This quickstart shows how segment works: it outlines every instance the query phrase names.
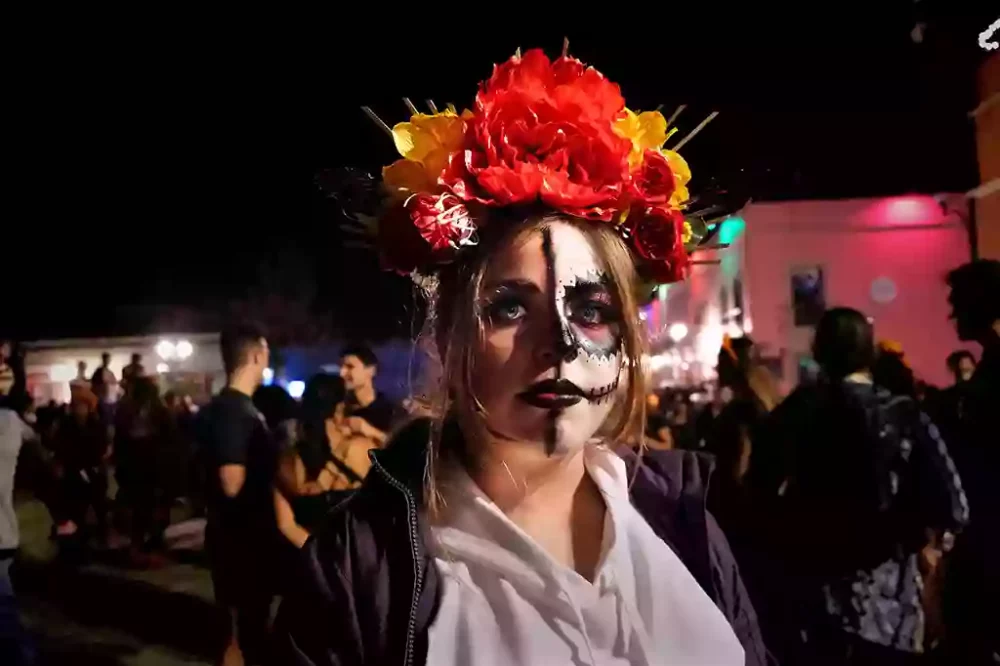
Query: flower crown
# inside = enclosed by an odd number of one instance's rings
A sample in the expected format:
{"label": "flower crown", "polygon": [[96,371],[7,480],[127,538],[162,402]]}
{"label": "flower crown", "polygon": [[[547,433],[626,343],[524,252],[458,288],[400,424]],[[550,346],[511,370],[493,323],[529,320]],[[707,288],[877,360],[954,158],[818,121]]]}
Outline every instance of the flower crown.
{"label": "flower crown", "polygon": [[382,191],[386,198],[374,230],[384,266],[402,274],[425,273],[460,256],[463,249],[478,243],[477,230],[490,222],[489,209],[531,206],[614,226],[633,251],[641,277],[648,282],[667,283],[685,279],[690,272],[691,254],[708,235],[705,220],[687,213],[691,170],[676,150],[714,117],[714,113],[672,150],[663,148],[675,130],[658,110],[636,113],[626,107],[618,85],[606,79],[600,72],[565,54],[553,62],[538,49],[517,54],[494,69],[492,76],[480,85],[473,108],[459,114],[453,105],[441,112],[429,101],[432,113],[422,114],[405,98],[412,117],[390,128],[367,107],[363,108],[392,138],[401,158],[382,170]]}

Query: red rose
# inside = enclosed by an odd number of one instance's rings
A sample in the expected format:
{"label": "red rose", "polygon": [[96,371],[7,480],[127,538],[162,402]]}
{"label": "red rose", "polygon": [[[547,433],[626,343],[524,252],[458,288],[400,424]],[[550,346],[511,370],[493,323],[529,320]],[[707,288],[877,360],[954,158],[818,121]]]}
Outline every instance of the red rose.
{"label": "red rose", "polygon": [[409,197],[403,205],[393,207],[380,220],[378,227],[378,244],[382,252],[382,260],[384,267],[405,275],[411,273],[415,269],[450,260],[456,249],[469,242],[475,230],[475,226],[464,204],[452,194],[417,194]]}
{"label": "red rose", "polygon": [[676,282],[686,279],[690,271],[690,258],[684,248],[683,239],[684,217],[679,211],[662,208],[653,207],[634,211],[625,222],[625,231],[631,244],[639,259],[637,263],[641,274],[646,279],[660,283]]}
{"label": "red rose", "polygon": [[659,206],[668,204],[675,188],[675,180],[667,159],[659,151],[645,150],[642,165],[638,172],[633,175],[631,186],[631,196],[642,204]]}
{"label": "red rose", "polygon": [[632,142],[617,135],[612,124],[625,107],[618,86],[606,80],[600,73],[567,56],[551,63],[541,50],[532,50],[495,68],[492,78],[483,84],[477,96],[473,117],[468,120],[466,147],[452,157],[440,181],[462,200],[475,201],[494,207],[539,202],[572,215],[610,221],[629,181],[628,156]]}

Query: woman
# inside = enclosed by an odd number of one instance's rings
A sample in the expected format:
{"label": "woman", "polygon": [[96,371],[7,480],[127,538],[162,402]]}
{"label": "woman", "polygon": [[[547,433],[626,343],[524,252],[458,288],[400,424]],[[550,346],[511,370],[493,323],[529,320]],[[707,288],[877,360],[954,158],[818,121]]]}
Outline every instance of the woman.
{"label": "woman", "polygon": [[163,533],[169,522],[169,495],[167,485],[170,467],[168,462],[178,444],[174,424],[159,394],[159,388],[153,379],[148,377],[133,377],[129,384],[129,392],[121,402],[116,414],[115,443],[116,478],[120,487],[116,501],[131,512],[130,537],[130,558],[133,565],[143,567],[159,564],[159,557],[152,556],[152,551],[164,549]]}
{"label": "woman", "polygon": [[[362,489],[337,509],[305,549],[306,580],[287,597],[276,621],[288,664],[362,664],[763,664],[764,657],[753,613],[725,540],[703,506],[707,465],[693,453],[657,452],[642,464],[618,444],[642,439],[645,417],[644,345],[637,312],[638,265],[653,279],[682,278],[688,258],[681,241],[684,220],[667,204],[678,183],[661,152],[663,117],[648,117],[654,137],[613,124],[629,120],[616,86],[570,57],[551,62],[538,50],[502,64],[480,89],[474,113],[419,116],[396,132],[418,142],[432,136],[413,131],[426,121],[439,124],[435,138],[456,147],[446,166],[433,160],[386,169],[385,185],[410,190],[395,212],[407,212],[415,230],[453,235],[454,244],[427,241],[421,269],[436,276],[433,329],[443,366],[434,419],[415,422],[373,455],[373,470]],[[390,211],[378,226],[385,259],[397,270],[408,270],[415,244],[392,247],[387,235],[407,229]],[[641,248],[611,222],[626,213],[613,199],[627,189],[633,193],[629,226]],[[446,191],[430,195],[401,172],[427,168]],[[483,147],[504,149],[517,168],[491,162]],[[600,194],[577,182],[589,175],[609,182]],[[467,140],[447,143],[450,123],[457,124]],[[653,144],[629,162],[633,141]],[[490,138],[507,122],[510,134]],[[666,245],[652,246],[654,231]],[[657,176],[643,169],[667,168]]]}
{"label": "woman", "polygon": [[[80,545],[85,544],[88,531],[86,521],[89,510],[93,508],[96,524],[94,535],[100,543],[105,544],[109,536],[107,522],[108,504],[106,495],[108,486],[105,468],[109,450],[108,434],[97,416],[98,402],[96,396],[88,389],[73,396],[69,413],[60,420],[54,436],[54,473],[58,490],[52,507],[56,537],[70,537]],[[69,541],[63,539],[63,545],[69,546]]]}
{"label": "woman", "polygon": [[279,529],[289,542],[298,548],[302,547],[314,529],[321,524],[332,507],[344,497],[346,491],[360,484],[361,476],[335,456],[335,449],[344,440],[335,412],[345,393],[343,380],[334,375],[320,374],[311,378],[303,395],[298,440],[281,458],[274,492],[275,511]]}

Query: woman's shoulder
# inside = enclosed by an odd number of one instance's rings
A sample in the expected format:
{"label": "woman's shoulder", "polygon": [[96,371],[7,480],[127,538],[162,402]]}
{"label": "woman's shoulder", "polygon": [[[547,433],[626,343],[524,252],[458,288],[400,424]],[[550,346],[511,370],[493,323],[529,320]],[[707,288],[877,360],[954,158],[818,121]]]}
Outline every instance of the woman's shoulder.
{"label": "woman's shoulder", "polygon": [[640,453],[633,448],[621,447],[616,451],[624,459],[634,489],[638,483],[641,489],[646,486],[669,499],[677,499],[684,495],[694,495],[704,497],[709,481],[714,469],[714,458],[707,453],[675,449],[670,450],[646,449]]}

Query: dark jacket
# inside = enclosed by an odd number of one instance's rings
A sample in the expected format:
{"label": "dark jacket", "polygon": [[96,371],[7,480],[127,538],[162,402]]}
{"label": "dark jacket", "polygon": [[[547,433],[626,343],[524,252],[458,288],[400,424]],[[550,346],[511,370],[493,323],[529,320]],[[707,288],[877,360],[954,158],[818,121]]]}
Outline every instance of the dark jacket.
{"label": "dark jacket", "polygon": [[[304,546],[302,575],[282,604],[276,623],[280,663],[308,666],[417,665],[426,663],[429,628],[435,617],[439,591],[438,574],[425,544],[427,525],[423,518],[421,500],[427,436],[426,422],[417,422],[401,433],[386,450],[372,452],[373,467],[362,488],[333,512],[325,527]],[[650,452],[643,458],[631,490],[633,503],[659,536],[671,546],[727,618],[744,647],[747,666],[764,666],[766,658],[757,620],[724,535],[705,508],[705,493],[711,468],[711,460],[689,451]],[[632,453],[623,455],[632,471],[639,459]]]}

